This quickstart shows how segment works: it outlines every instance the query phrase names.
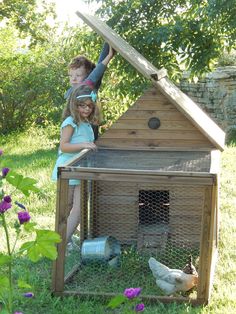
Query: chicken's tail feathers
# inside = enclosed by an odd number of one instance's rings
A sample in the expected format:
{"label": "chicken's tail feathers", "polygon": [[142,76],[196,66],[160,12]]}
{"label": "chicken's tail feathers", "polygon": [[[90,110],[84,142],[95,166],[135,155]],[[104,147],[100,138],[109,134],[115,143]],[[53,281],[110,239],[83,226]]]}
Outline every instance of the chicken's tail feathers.
{"label": "chicken's tail feathers", "polygon": [[152,272],[154,277],[156,278],[160,278],[164,276],[169,272],[169,268],[163,264],[157,261],[155,258],[151,257],[148,262],[149,264],[149,266]]}
{"label": "chicken's tail feathers", "polygon": [[184,268],[182,269],[184,273],[189,274],[197,275],[198,274],[196,269],[194,265],[193,264],[193,260],[192,255],[189,255],[187,264],[186,264]]}

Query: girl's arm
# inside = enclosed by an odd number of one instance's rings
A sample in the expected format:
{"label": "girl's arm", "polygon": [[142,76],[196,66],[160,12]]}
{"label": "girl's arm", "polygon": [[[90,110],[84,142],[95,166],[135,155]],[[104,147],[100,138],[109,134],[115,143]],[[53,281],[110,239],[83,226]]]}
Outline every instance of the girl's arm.
{"label": "girl's arm", "polygon": [[60,150],[65,153],[74,153],[78,152],[82,149],[88,148],[89,149],[95,150],[96,149],[96,145],[92,142],[87,142],[75,144],[70,143],[70,141],[74,131],[74,129],[71,125],[67,125],[62,129],[61,133],[60,146]]}

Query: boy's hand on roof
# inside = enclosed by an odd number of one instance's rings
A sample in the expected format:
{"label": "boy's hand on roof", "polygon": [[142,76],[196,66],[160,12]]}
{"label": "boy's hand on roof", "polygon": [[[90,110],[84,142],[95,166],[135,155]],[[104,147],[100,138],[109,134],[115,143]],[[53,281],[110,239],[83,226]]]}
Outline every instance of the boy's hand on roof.
{"label": "boy's hand on roof", "polygon": [[110,61],[114,56],[116,52],[109,44],[109,50],[108,54],[102,62],[106,67]]}
{"label": "boy's hand on roof", "polygon": [[115,49],[110,46],[112,45],[109,45],[109,51],[108,55],[110,56],[110,59],[112,59],[116,53],[116,50]]}

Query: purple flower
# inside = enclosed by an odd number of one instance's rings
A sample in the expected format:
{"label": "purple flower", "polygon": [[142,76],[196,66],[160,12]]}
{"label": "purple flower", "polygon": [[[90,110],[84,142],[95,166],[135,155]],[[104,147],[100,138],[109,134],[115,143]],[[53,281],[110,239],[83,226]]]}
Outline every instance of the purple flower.
{"label": "purple flower", "polygon": [[135,306],[135,310],[136,312],[140,312],[144,311],[145,308],[144,303],[140,303]]}
{"label": "purple flower", "polygon": [[126,290],[125,288],[124,295],[125,296],[129,299],[132,299],[138,296],[141,292],[141,288],[127,288]]}
{"label": "purple flower", "polygon": [[3,199],[0,203],[0,213],[2,214],[3,213],[12,207],[11,203],[6,201]]}
{"label": "purple flower", "polygon": [[23,224],[29,221],[31,217],[30,216],[28,212],[26,211],[21,211],[23,212],[18,212],[18,217],[20,224]]}
{"label": "purple flower", "polygon": [[10,202],[12,201],[10,196],[8,195],[4,197],[4,201],[8,203],[12,203]]}
{"label": "purple flower", "polygon": [[0,149],[0,156],[3,155],[3,150]]}
{"label": "purple flower", "polygon": [[34,297],[34,293],[32,292],[26,292],[28,293],[24,293],[23,296],[29,298],[30,298]]}
{"label": "purple flower", "polygon": [[2,168],[2,176],[4,179],[10,170],[9,168],[5,167],[6,168]]}
{"label": "purple flower", "polygon": [[14,314],[24,314],[21,312],[14,312]]}

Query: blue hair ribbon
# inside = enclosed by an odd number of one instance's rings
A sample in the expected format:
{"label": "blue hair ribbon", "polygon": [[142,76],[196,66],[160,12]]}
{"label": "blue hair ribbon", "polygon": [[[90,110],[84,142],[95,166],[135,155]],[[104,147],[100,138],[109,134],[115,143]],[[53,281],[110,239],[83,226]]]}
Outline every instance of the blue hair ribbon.
{"label": "blue hair ribbon", "polygon": [[78,99],[84,98],[91,97],[92,101],[95,102],[96,102],[97,98],[97,95],[93,90],[90,94],[82,95],[75,97]]}

